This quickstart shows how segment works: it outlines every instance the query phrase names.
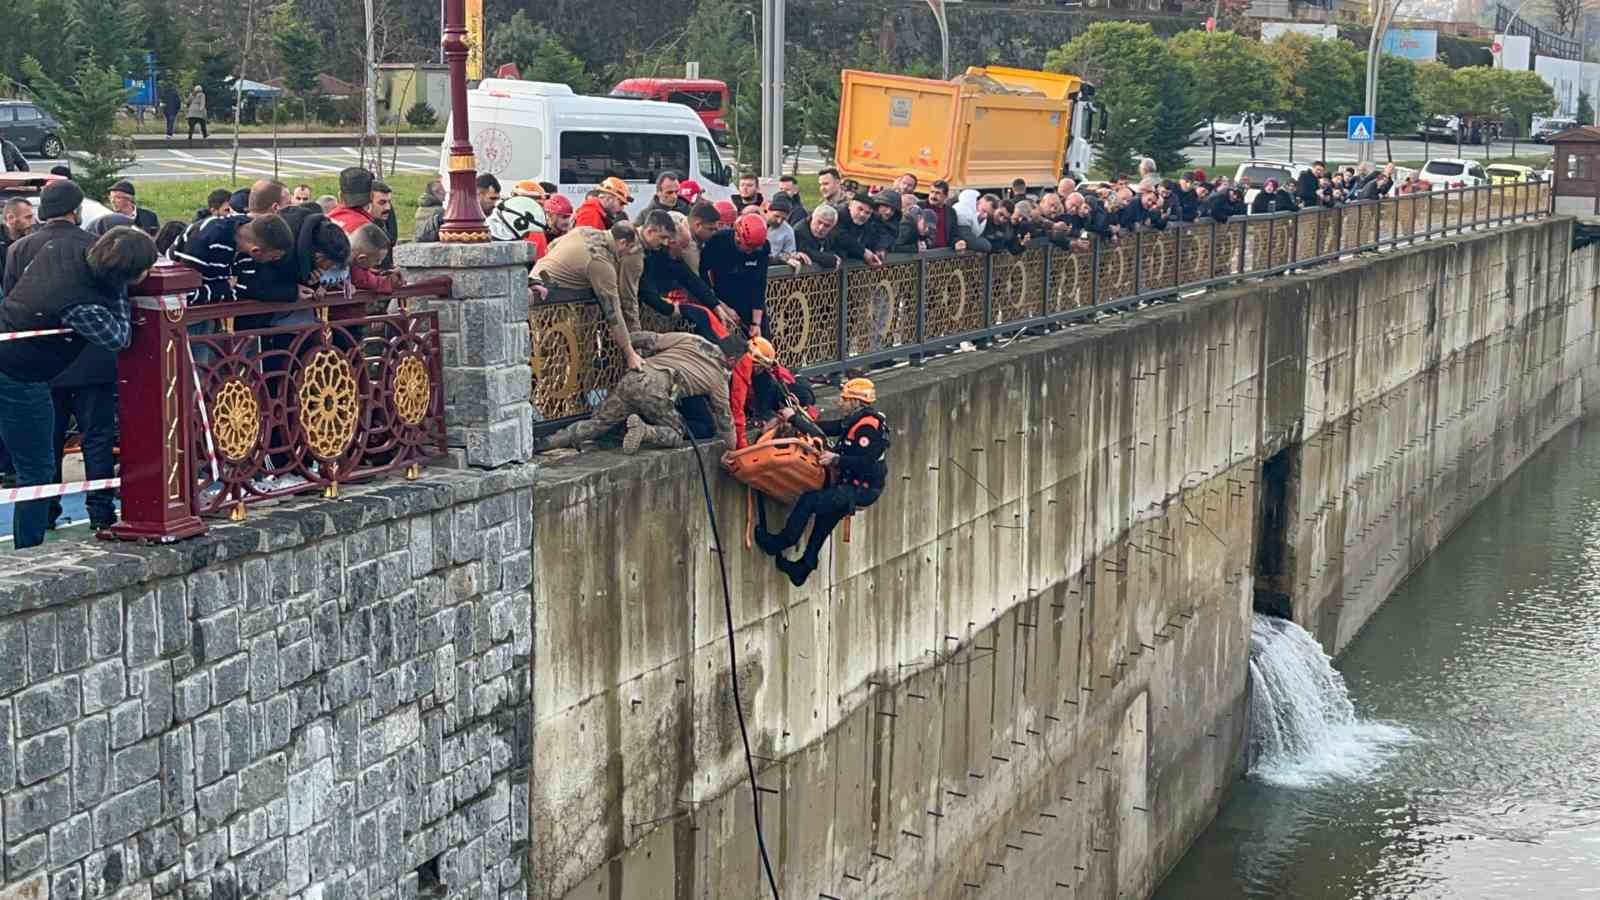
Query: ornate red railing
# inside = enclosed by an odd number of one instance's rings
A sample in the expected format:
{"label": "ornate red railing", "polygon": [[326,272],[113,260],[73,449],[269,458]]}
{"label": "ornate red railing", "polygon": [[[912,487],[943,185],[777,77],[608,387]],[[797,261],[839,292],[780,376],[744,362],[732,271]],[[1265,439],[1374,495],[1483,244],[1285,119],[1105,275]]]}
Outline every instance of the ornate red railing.
{"label": "ornate red railing", "polygon": [[250,503],[318,490],[335,497],[340,484],[393,472],[416,478],[420,465],[445,453],[444,395],[438,313],[408,310],[408,298],[450,295],[448,278],[407,286],[390,298],[361,294],[335,294],[318,301],[292,305],[248,302],[187,307],[182,299],[199,284],[196,274],[184,268],[158,268],[135,292],[133,345],[119,356],[119,408],[121,433],[122,517],[107,533],[117,538],[171,541],[204,532],[203,514],[222,513],[241,519]]}

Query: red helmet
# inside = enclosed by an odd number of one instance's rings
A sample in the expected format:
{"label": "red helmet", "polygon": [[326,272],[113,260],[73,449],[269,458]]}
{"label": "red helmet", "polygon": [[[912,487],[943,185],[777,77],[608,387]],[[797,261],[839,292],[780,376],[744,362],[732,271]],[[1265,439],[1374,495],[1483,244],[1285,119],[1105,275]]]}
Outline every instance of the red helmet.
{"label": "red helmet", "polygon": [[767,226],[764,219],[760,214],[744,214],[739,217],[734,227],[735,242],[739,249],[745,252],[753,252],[767,242]]}
{"label": "red helmet", "polygon": [[714,205],[718,212],[720,217],[721,223],[726,226],[732,226],[737,216],[737,211],[731,201],[724,199],[722,200],[717,200]]}
{"label": "red helmet", "polygon": [[573,214],[573,208],[569,199],[565,195],[555,194],[546,198],[543,204],[546,213],[553,216],[569,216]]}

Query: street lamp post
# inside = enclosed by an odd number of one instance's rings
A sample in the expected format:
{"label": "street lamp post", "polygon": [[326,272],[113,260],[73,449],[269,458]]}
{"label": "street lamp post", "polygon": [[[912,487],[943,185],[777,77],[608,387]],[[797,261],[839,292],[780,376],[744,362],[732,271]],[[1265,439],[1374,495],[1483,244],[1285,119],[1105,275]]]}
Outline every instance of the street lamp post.
{"label": "street lamp post", "polygon": [[476,161],[473,147],[469,140],[466,79],[465,5],[464,0],[444,0],[443,53],[448,66],[451,97],[451,142],[448,159],[449,199],[439,230],[439,237],[442,242],[465,243],[489,242],[490,237],[476,194]]}
{"label": "street lamp post", "polygon": [[[1364,101],[1364,112],[1376,122],[1377,86],[1381,48],[1385,34],[1399,7],[1404,0],[1376,0],[1375,14],[1366,61]],[[1372,140],[1359,144],[1357,153],[1359,161],[1369,162],[1373,160],[1374,148]]]}

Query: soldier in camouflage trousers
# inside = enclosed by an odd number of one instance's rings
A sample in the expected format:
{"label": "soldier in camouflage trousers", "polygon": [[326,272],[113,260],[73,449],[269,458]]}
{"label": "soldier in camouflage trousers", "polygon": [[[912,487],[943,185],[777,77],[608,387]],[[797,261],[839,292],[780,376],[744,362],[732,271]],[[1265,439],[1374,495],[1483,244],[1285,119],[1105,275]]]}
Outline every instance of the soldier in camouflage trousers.
{"label": "soldier in camouflage trousers", "polygon": [[543,441],[538,450],[578,447],[626,423],[623,451],[631,454],[643,446],[672,448],[681,446],[688,429],[676,406],[681,399],[704,394],[709,403],[718,436],[730,450],[736,444],[729,394],[729,372],[747,350],[745,338],[735,332],[716,344],[690,333],[659,333],[640,331],[629,336],[633,349],[646,355],[641,369],[627,372],[611,390],[597,411],[588,419],[563,428]]}

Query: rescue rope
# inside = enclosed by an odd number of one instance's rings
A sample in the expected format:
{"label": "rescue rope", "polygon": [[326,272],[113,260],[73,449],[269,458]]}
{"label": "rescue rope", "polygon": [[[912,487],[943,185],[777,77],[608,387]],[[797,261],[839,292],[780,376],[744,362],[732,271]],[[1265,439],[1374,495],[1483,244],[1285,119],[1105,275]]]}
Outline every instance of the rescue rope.
{"label": "rescue rope", "polygon": [[699,473],[707,515],[711,527],[721,580],[726,620],[732,694],[741,736],[751,791],[756,836],[761,862],[774,900],[780,900],[780,893],[776,882],[764,837],[760,798],[746,718],[740,697],[740,682],[731,594],[726,566],[726,554],[720,535],[711,488],[698,441],[690,430],[688,434]]}

